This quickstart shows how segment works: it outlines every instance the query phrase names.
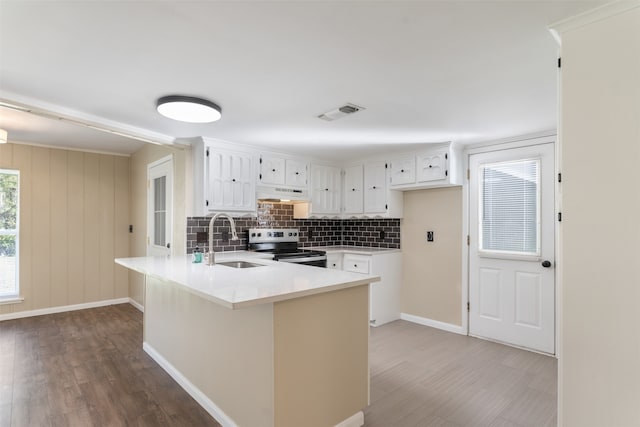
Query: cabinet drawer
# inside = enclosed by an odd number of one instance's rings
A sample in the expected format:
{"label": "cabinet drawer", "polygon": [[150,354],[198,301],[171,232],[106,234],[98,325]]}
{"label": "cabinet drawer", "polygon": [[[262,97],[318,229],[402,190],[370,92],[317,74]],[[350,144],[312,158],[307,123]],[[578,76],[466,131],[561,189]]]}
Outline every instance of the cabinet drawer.
{"label": "cabinet drawer", "polygon": [[343,270],[353,272],[368,274],[370,273],[370,257],[357,255],[345,254],[343,260]]}
{"label": "cabinet drawer", "polygon": [[327,253],[327,268],[333,269],[342,270],[342,259],[343,255],[340,253]]}

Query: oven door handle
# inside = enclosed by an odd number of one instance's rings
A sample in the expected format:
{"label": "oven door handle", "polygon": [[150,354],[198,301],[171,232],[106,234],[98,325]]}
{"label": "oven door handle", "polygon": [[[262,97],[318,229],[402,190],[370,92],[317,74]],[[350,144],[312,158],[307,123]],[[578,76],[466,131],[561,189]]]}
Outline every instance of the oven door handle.
{"label": "oven door handle", "polygon": [[281,258],[276,260],[282,262],[297,263],[301,263],[313,261],[322,261],[327,259],[326,256],[313,256],[309,257],[301,257]]}

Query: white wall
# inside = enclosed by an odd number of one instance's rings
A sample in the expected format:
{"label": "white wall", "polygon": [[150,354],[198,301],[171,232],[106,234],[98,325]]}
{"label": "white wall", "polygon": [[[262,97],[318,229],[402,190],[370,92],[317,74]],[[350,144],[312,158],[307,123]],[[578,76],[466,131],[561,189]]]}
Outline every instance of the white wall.
{"label": "white wall", "polygon": [[640,318],[638,311],[640,290],[640,3],[634,2],[636,7],[620,13],[621,2],[607,8],[613,14],[605,19],[602,12],[562,23],[556,27],[561,35],[562,47],[560,137],[562,182],[561,187],[563,220],[560,226],[560,290],[559,425],[566,427],[623,427],[640,426]]}

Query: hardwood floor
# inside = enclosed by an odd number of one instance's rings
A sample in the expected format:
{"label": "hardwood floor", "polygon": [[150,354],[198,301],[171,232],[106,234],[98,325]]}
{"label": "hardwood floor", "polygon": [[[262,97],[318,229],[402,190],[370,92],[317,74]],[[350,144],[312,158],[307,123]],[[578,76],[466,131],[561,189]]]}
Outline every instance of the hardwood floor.
{"label": "hardwood floor", "polygon": [[[0,322],[0,426],[220,426],[142,350],[142,314],[129,304]],[[371,330],[370,358],[371,370],[371,406],[365,410],[365,427],[431,427],[494,426],[499,427],[556,426],[556,360],[549,357],[401,321],[397,321]]]}
{"label": "hardwood floor", "polygon": [[454,334],[403,321],[397,321],[371,330],[370,348],[371,404],[365,411],[365,427],[459,427],[466,426],[535,427],[556,426],[557,412],[557,362],[554,358],[474,338]]}
{"label": "hardwood floor", "polygon": [[113,306],[0,322],[0,426],[23,427],[46,426],[220,426],[142,350],[142,314],[129,304]]}

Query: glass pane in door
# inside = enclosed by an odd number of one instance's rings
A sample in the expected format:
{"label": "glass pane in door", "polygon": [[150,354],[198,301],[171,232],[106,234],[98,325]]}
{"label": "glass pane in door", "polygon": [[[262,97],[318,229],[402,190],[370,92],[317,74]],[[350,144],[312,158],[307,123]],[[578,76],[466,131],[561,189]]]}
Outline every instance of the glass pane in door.
{"label": "glass pane in door", "polygon": [[154,191],[154,245],[162,246],[166,246],[166,176],[153,179]]}
{"label": "glass pane in door", "polygon": [[511,253],[526,255],[539,255],[540,249],[540,159],[533,159],[480,165],[480,225],[479,230],[481,234],[480,243],[480,250],[486,252]]}

